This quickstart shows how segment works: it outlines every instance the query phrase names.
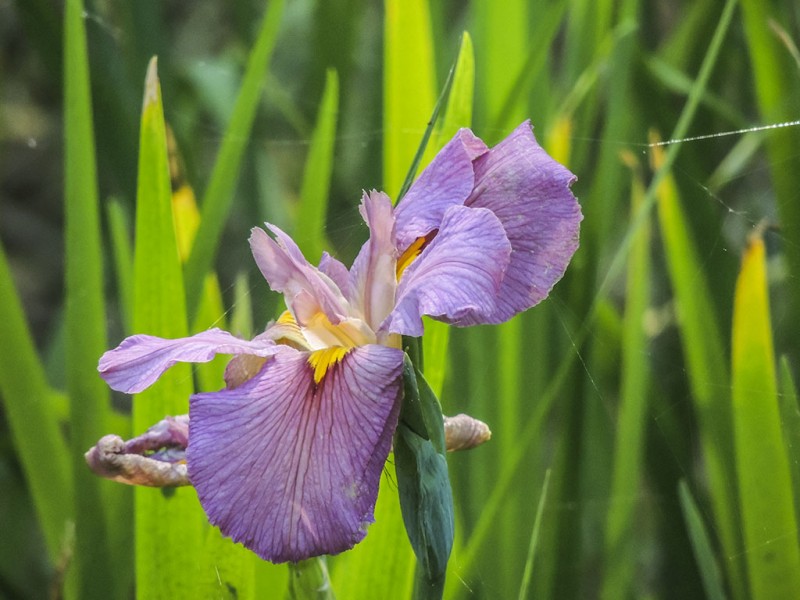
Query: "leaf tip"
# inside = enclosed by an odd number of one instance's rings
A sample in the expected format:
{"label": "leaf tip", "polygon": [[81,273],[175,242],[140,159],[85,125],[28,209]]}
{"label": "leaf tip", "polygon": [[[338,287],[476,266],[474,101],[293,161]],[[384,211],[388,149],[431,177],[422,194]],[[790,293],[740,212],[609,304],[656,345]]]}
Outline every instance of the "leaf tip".
{"label": "leaf tip", "polygon": [[147,108],[150,105],[158,102],[159,92],[159,84],[157,64],[157,56],[154,55],[149,61],[145,80],[145,91],[143,101],[143,110]]}

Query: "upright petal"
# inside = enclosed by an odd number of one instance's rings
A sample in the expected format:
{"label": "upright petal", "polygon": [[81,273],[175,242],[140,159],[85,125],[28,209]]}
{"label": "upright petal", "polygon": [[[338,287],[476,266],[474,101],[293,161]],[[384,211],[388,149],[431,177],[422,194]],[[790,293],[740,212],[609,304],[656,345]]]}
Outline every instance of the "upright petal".
{"label": "upright petal", "polygon": [[331,256],[327,251],[323,251],[320,262],[318,267],[319,271],[328,277],[337,285],[339,289],[346,298],[351,298],[349,275],[347,267],[337,259]]}
{"label": "upright petal", "polygon": [[363,195],[361,212],[370,230],[370,238],[362,247],[354,262],[350,275],[350,287],[354,296],[350,301],[360,308],[364,315],[366,321],[374,331],[390,312],[394,304],[397,281],[395,270],[397,256],[394,241],[394,223],[393,209],[390,198],[383,192],[373,191]]}
{"label": "upright petal", "polygon": [[578,246],[579,225],[582,218],[580,208],[569,188],[576,177],[546,153],[536,142],[530,124],[527,120],[501,142],[475,161],[475,188],[466,202],[467,206],[489,208],[500,220],[512,245],[511,258],[498,299],[497,308],[487,318],[476,320],[471,323],[499,323],[536,304],[546,297],[556,282],[562,277],[568,263]]}
{"label": "upright petal", "polygon": [[178,362],[204,363],[212,360],[216,354],[249,354],[262,357],[272,356],[281,349],[267,336],[260,336],[251,341],[239,339],[227,332],[214,328],[187,338],[167,339],[146,335],[134,335],[123,340],[118,347],[103,354],[99,361],[98,370],[102,378],[115,390],[127,393],[138,393],[150,386],[170,367]]}
{"label": "upright petal", "polygon": [[439,227],[448,206],[463,204],[474,187],[474,177],[472,161],[487,150],[487,146],[468,129],[462,129],[440,151],[411,187],[406,195],[398,204],[395,211],[397,226],[396,240],[398,248],[403,251],[416,239]]}
{"label": "upright petal", "polygon": [[189,475],[210,521],[235,541],[240,542],[263,558],[274,562],[297,561],[316,555],[337,553],[350,548],[364,537],[366,526],[372,522],[380,477],[397,421],[401,391],[402,351],[373,344],[351,350],[341,361],[330,367],[321,382],[315,385],[308,354],[291,350],[267,362],[259,375],[235,389],[193,396],[191,401],[189,447],[187,453]]}
{"label": "upright petal", "polygon": [[304,325],[306,319],[321,311],[335,324],[348,314],[347,303],[341,291],[332,280],[310,264],[290,237],[277,227],[266,224],[276,237],[275,241],[261,228],[252,228],[250,242],[253,255],[259,268],[272,289],[284,294],[287,305],[300,325]]}
{"label": "upright petal", "polygon": [[396,306],[380,329],[411,336],[419,336],[423,334],[422,315],[428,315],[451,324],[464,325],[495,310],[495,300],[508,264],[511,248],[500,221],[488,209],[476,209],[453,205],[446,212],[438,233],[431,243],[404,272],[398,286]]}

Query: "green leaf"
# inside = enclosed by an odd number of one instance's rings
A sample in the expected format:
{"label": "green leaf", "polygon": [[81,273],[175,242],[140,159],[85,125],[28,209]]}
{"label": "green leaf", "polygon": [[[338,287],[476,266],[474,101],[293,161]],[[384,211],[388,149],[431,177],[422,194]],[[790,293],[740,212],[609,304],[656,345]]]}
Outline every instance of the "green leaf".
{"label": "green leaf", "polygon": [[256,42],[249,56],[246,70],[238,97],[215,164],[202,200],[200,225],[195,243],[185,269],[186,291],[189,314],[194,314],[199,303],[205,278],[212,264],[231,203],[243,157],[251,131],[268,65],[277,35],[284,4],[284,0],[274,0],[268,3]]}
{"label": "green leaf", "polygon": [[791,370],[787,357],[783,356],[780,362],[780,390],[779,398],[780,420],[782,425],[784,440],[786,444],[786,452],[789,459],[793,484],[793,499],[795,507],[795,517],[800,520],[800,406],[798,406],[798,399],[797,390],[792,377]]}
{"label": "green leaf", "polygon": [[[764,123],[778,123],[797,119],[797,106],[800,95],[796,63],[792,62],[791,53],[778,31],[787,27],[785,12],[781,12],[780,4],[771,0],[742,0],[742,22],[753,71],[753,84],[760,114]],[[768,160],[776,199],[776,206],[787,243],[782,247],[793,276],[800,274],[800,203],[795,202],[796,192],[800,184],[800,156],[797,152],[800,138],[797,127],[785,127],[771,131],[767,141]],[[797,323],[800,318],[800,302],[796,295],[790,295],[790,306],[793,320]],[[788,341],[796,352],[798,348],[797,336],[789,336]]]}
{"label": "green leaf", "polygon": [[[515,76],[522,71],[528,52],[530,33],[528,28],[529,18],[529,3],[525,0],[508,0],[504,2],[495,2],[491,0],[479,0],[474,3],[474,17],[478,54],[478,64],[487,89],[493,93],[485,94],[483,112],[486,122],[495,125],[499,122],[500,113],[514,89]],[[527,117],[527,95],[520,94],[513,98],[513,109],[505,119],[520,123]]]}
{"label": "green leaf", "polygon": [[550,468],[545,472],[545,476],[539,500],[537,507],[535,520],[530,540],[523,578],[520,587],[519,600],[524,600],[527,596],[528,587],[532,576],[535,554],[537,549],[544,510],[546,503],[551,473]]}
{"label": "green leaf", "polygon": [[133,306],[133,253],[130,238],[130,226],[128,216],[120,202],[112,199],[108,202],[106,210],[108,219],[117,285],[117,296],[119,300],[125,331],[129,333],[132,323]]}
{"label": "green leaf", "polygon": [[711,540],[699,508],[693,497],[686,481],[682,479],[679,483],[679,495],[681,506],[692,543],[694,553],[703,582],[705,592],[708,600],[724,600],[726,597],[723,586],[721,572],[713,551]]}
{"label": "green leaf", "polygon": [[418,573],[425,576],[417,579],[417,589],[427,597],[441,596],[448,559],[452,549],[454,533],[454,518],[452,494],[447,470],[446,453],[442,415],[438,402],[419,371],[414,368],[407,354],[404,358],[404,395],[399,424],[394,440],[395,463],[402,515],[411,544],[422,568]]}
{"label": "green leaf", "polygon": [[[605,545],[606,571],[601,595],[606,598],[618,598],[630,593],[635,568],[637,532],[635,525],[639,504],[643,461],[649,386],[648,337],[644,329],[645,315],[649,307],[650,293],[650,224],[645,224],[634,239],[628,262],[623,328],[621,388],[616,430],[612,480],[610,497],[616,499],[610,505],[606,516]],[[631,208],[632,218],[643,201],[644,185],[640,173],[634,171]]]}
{"label": "green leaf", "polygon": [[56,411],[52,410],[48,399],[51,394],[27,324],[2,245],[0,245],[0,338],[3,342],[0,346],[0,395],[16,452],[20,460],[46,544],[50,562],[56,563],[64,547],[68,521],[73,518],[71,464],[69,460],[70,453],[59,426]]}
{"label": "green leaf", "polygon": [[395,462],[400,503],[406,528],[411,544],[424,571],[428,586],[432,589],[443,589],[444,577],[454,537],[454,519],[452,494],[444,455],[438,452],[431,440],[423,438],[401,422],[398,427],[394,440]]}
{"label": "green leaf", "polygon": [[792,481],[780,420],[770,318],[764,241],[753,235],[744,255],[735,293],[732,338],[732,389],[736,466],[740,494],[742,527],[747,551],[745,555],[752,599],[800,597],[800,549],[798,545],[797,524],[792,497]]}
{"label": "green leaf", "polygon": [[[729,381],[728,369],[723,359],[725,353],[706,277],[697,275],[703,271],[694,240],[690,237],[687,219],[679,200],[677,188],[671,176],[666,175],[657,189],[658,201],[658,214],[670,278],[680,319],[679,328],[689,381],[700,426],[701,444],[709,478],[710,491],[716,526],[725,553],[733,558],[726,564],[733,589],[742,589],[741,534],[736,518],[738,503],[733,466],[729,458],[733,455],[733,425],[729,405],[729,391],[723,383]],[[659,149],[654,150],[654,161],[657,168],[662,166]]]}
{"label": "green leaf", "polygon": [[313,558],[297,563],[289,563],[289,580],[288,599],[293,600],[333,600],[335,596],[330,581],[327,567],[326,558],[322,556]]}
{"label": "green leaf", "polygon": [[103,268],[91,96],[83,3],[76,0],[66,3],[64,18],[64,103],[66,258],[66,368],[71,417],[70,422],[75,500],[75,543],[73,568],[77,578],[79,597],[120,597],[127,594],[130,572],[129,561],[125,560],[124,545],[118,535],[125,537],[124,528],[130,523],[124,512],[124,499],[130,491],[94,476],[84,463],[83,454],[108,432],[110,416],[109,391],[97,374],[97,361],[106,348],[105,311],[102,274]]}
{"label": "green leaf", "polygon": [[392,198],[399,199],[404,179],[419,147],[435,102],[434,50],[430,19],[430,12],[427,0],[385,0],[384,43],[384,123],[383,188]]}
{"label": "green leaf", "polygon": [[[141,122],[134,259],[134,294],[133,331],[175,339],[187,335],[187,321],[183,281],[173,218],[166,135],[160,89],[156,69],[156,61],[153,57],[147,72]],[[137,488],[135,496],[135,534],[136,586],[138,598],[202,597],[201,575],[205,564],[202,542],[204,517],[192,488],[168,490]],[[185,414],[188,410],[188,400],[194,389],[190,367],[180,363],[163,375],[155,385],[133,399],[134,432],[139,434],[168,415]]]}
{"label": "green leaf", "polygon": [[315,265],[318,261],[326,244],[325,223],[333,164],[338,108],[339,86],[336,71],[328,70],[326,77],[326,83],[305,167],[295,230],[295,239],[306,257]]}

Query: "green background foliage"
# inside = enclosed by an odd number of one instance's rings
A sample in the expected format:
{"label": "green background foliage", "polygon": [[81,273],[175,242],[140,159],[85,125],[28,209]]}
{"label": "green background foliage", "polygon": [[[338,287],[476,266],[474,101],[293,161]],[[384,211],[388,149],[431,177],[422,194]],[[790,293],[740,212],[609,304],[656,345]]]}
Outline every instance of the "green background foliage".
{"label": "green background foliage", "polygon": [[744,131],[800,118],[800,12],[790,0],[506,0],[285,0],[193,3],[14,0],[0,4],[0,598],[132,598],[405,598],[426,593],[415,587],[415,558],[403,526],[393,457],[388,463],[367,540],[345,554],[290,567],[267,564],[208,526],[193,490],[130,489],[92,476],[81,455],[104,434],[135,435],[165,415],[185,412],[191,391],[220,388],[224,360],[171,372],[158,385],[133,399],[111,394],[95,372],[99,354],[133,332],[178,336],[216,326],[250,337],[276,315],[280,300],[258,275],[246,242],[250,228],[269,220],[291,233],[313,263],[325,248],[348,264],[368,233],[356,211],[362,190],[382,189],[394,197],[401,188],[452,66],[452,84],[419,166],[464,125],[493,145],[528,117],[542,146],[579,176],[573,188],[584,210],[580,248],[563,280],[542,304],[502,326],[457,330],[426,322],[424,375],[446,414],[469,413],[492,426],[493,440],[476,450],[447,455],[455,508],[455,537],[443,590],[444,598],[800,598],[800,418],[795,384],[800,366],[800,126]]}

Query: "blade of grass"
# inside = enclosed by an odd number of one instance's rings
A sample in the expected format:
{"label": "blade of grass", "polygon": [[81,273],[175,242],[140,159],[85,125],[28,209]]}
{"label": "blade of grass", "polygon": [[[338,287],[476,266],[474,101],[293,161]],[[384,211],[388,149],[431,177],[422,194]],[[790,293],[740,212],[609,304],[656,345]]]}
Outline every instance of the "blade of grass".
{"label": "blade of grass", "polygon": [[[609,508],[606,516],[605,547],[606,566],[601,597],[610,599],[624,597],[633,593],[632,581],[636,563],[635,544],[637,540],[635,523],[640,494],[641,471],[644,460],[644,440],[646,425],[647,400],[649,395],[648,339],[643,325],[650,298],[650,227],[646,225],[636,234],[628,261],[623,328],[621,389],[618,413]],[[643,199],[644,185],[641,173],[636,169],[637,163],[633,156],[627,156],[626,161],[633,171],[631,216],[635,215]]]}
{"label": "blade of grass", "polygon": [[244,152],[248,142],[268,64],[272,53],[283,10],[284,0],[274,0],[268,3],[255,45],[251,51],[240,91],[238,96],[201,204],[201,220],[195,243],[185,269],[186,291],[188,314],[193,315],[199,304],[206,273],[210,270],[233,197]]}
{"label": "blade of grass", "polygon": [[397,198],[409,167],[420,144],[420,140],[435,103],[435,65],[429,6],[427,0],[385,0],[384,43],[384,102],[383,189],[393,198]]}
{"label": "blade of grass", "polygon": [[96,372],[97,360],[105,349],[106,340],[99,210],[88,58],[82,0],[70,0],[65,4],[64,25],[64,95],[66,291],[66,355],[67,387],[70,398],[70,420],[75,500],[75,547],[72,567],[77,578],[77,596],[88,598],[103,597],[116,598],[126,596],[130,570],[129,561],[124,560],[119,541],[114,535],[130,521],[120,513],[122,504],[129,491],[94,476],[84,464],[83,453],[108,431],[110,410],[109,391]]}
{"label": "blade of grass", "polygon": [[686,481],[682,479],[679,483],[679,496],[682,510],[688,531],[690,536],[695,557],[702,577],[705,594],[709,600],[725,600],[726,596],[724,591],[721,571],[714,555],[713,547],[699,508],[693,497]]}
{"label": "blade of grass", "polygon": [[341,598],[410,598],[412,590],[414,567],[414,555],[404,528],[400,507],[393,464],[394,458],[391,454],[385,468],[375,509],[375,522],[370,526],[367,537],[353,549],[336,557],[332,563],[332,585]]}
{"label": "blade of grass", "polygon": [[131,305],[133,297],[133,252],[130,237],[130,226],[129,219],[121,203],[117,199],[113,199],[107,203],[107,213],[117,286],[117,295],[124,326],[124,331],[129,332],[132,324],[133,307]]}
{"label": "blade of grass", "polygon": [[4,250],[0,244],[0,338],[3,342],[0,346],[0,396],[15,448],[28,484],[40,526],[43,532],[50,561],[55,565],[64,546],[67,523],[73,518],[71,464],[69,450],[59,426],[57,415],[51,408],[48,399],[51,394],[27,324],[19,297],[16,292]]}
{"label": "blade of grass", "polygon": [[[471,127],[473,102],[475,69],[472,43],[468,32],[463,32],[452,76],[452,83],[448,93],[446,110],[435,135],[435,142],[430,146],[434,153],[439,151],[456,133],[461,127]],[[423,351],[425,357],[425,378],[436,396],[441,398],[448,364],[448,347],[450,335],[450,325],[425,317],[425,334],[422,341]]]}
{"label": "blade of grass", "polygon": [[744,555],[747,565],[751,593],[753,600],[800,597],[800,554],[789,464],[780,423],[767,282],[765,246],[759,232],[752,236],[745,251],[735,293],[732,338],[732,397],[736,466],[741,504],[741,517],[746,551]]}
{"label": "blade of grass", "polygon": [[[495,2],[491,0],[479,0],[472,3],[474,28],[478,47],[477,57],[482,80],[482,88],[491,91],[481,96],[484,106],[479,106],[484,116],[484,122],[491,124],[499,123],[502,112],[506,120],[515,123],[521,123],[527,116],[527,96],[522,94],[513,96],[511,92],[515,90],[515,75],[521,72],[529,53],[528,44],[530,37],[528,11],[529,2],[525,0],[508,0],[504,2]],[[489,136],[487,143],[491,143],[503,136],[502,131],[491,130],[486,132]],[[508,107],[509,100],[513,105]]]}
{"label": "blade of grass", "polygon": [[[745,34],[753,71],[756,96],[763,123],[775,123],[797,119],[797,107],[800,94],[796,66],[793,62],[790,50],[785,47],[771,24],[775,20],[779,21],[782,15],[776,3],[762,0],[742,0],[742,14]],[[800,141],[800,133],[795,126],[771,131],[767,139],[770,171],[776,196],[776,204],[787,242],[783,247],[791,271],[794,276],[800,275],[800,204],[796,202],[796,192],[800,184],[800,155],[796,152]],[[790,305],[795,323],[800,320],[800,299],[795,295],[790,295]],[[787,336],[787,341],[796,352],[798,348],[797,336]]]}
{"label": "blade of grass", "polygon": [[318,262],[326,243],[325,225],[333,164],[338,112],[339,88],[338,77],[335,70],[327,70],[325,87],[319,109],[317,120],[312,137],[303,177],[294,238],[307,258],[314,264]]}
{"label": "blade of grass", "polygon": [[[133,331],[175,338],[187,335],[187,319],[181,267],[173,219],[172,200],[165,128],[160,90],[154,57],[147,72],[141,122],[134,261],[134,290]],[[204,592],[200,581],[205,559],[201,542],[204,517],[192,489],[180,488],[166,492],[158,489],[136,488],[135,493],[135,533],[136,589],[138,598],[202,597]],[[185,414],[188,409],[188,398],[194,390],[189,365],[181,364],[175,366],[152,387],[134,398],[133,405],[134,432],[141,432],[168,415]]]}
{"label": "blade of grass", "polygon": [[[680,315],[679,329],[686,362],[689,381],[700,426],[701,444],[708,474],[716,527],[725,555],[732,558],[725,566],[733,589],[743,590],[742,565],[740,557],[741,539],[737,522],[738,503],[733,468],[730,458],[733,454],[733,425],[728,404],[728,391],[723,382],[729,381],[728,369],[723,360],[724,348],[711,298],[694,242],[691,235],[674,180],[667,174],[657,191],[659,220],[671,283]],[[653,148],[654,168],[661,170],[665,159],[660,147]]]}
{"label": "blade of grass", "polygon": [[530,542],[518,598],[522,600],[527,597],[528,589],[533,571],[534,560],[539,540],[539,534],[541,527],[543,514],[548,492],[551,471],[549,468],[545,473],[545,477],[540,496],[535,518],[533,530],[531,535]]}
{"label": "blade of grass", "polygon": [[797,390],[792,377],[791,370],[787,357],[783,356],[780,361],[780,388],[781,392],[779,396],[780,420],[782,425],[784,438],[786,445],[786,452],[789,459],[793,484],[793,497],[796,519],[800,520],[800,408],[798,404]]}

